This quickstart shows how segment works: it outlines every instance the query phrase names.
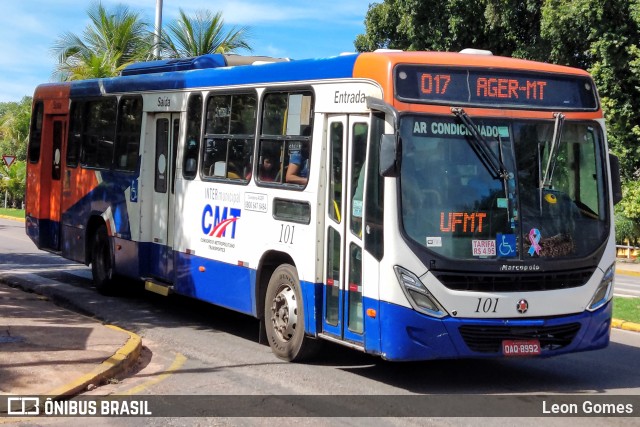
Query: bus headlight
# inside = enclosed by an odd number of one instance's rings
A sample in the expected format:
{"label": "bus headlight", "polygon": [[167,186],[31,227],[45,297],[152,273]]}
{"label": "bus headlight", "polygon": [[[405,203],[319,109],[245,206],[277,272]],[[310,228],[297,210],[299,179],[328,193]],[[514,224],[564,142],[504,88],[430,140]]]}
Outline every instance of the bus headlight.
{"label": "bus headlight", "polygon": [[434,317],[441,318],[449,315],[422,283],[416,275],[401,267],[395,265],[394,269],[399,282],[412,307],[416,310],[424,314]]}
{"label": "bus headlight", "polygon": [[614,277],[615,267],[614,263],[605,273],[588,306],[586,310],[594,311],[601,307],[609,301],[611,300],[613,292]]}

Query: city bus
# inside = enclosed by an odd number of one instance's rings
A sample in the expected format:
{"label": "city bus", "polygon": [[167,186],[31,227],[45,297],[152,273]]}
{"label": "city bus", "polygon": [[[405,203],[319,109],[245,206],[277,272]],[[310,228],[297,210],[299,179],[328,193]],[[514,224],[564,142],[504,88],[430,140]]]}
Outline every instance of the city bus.
{"label": "city bus", "polygon": [[180,294],[259,318],[261,338],[281,360],[300,361],[312,356],[326,340],[393,361],[453,358],[545,357],[606,347],[610,336],[615,253],[613,206],[620,198],[618,160],[608,152],[603,114],[594,83],[588,72],[567,67],[496,56],[487,51],[467,50],[460,53],[381,51],[304,60],[214,54],[193,58],[136,63],[125,68],[119,77],[44,84],[35,89],[28,153],[26,232],[39,248],[90,266],[96,288],[107,293],[125,277],[139,280],[150,291],[165,295]]}

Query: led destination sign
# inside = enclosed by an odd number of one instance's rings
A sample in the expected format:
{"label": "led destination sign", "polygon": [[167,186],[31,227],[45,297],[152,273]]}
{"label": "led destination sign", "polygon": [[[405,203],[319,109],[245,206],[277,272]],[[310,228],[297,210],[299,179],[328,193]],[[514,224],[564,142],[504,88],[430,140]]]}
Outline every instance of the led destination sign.
{"label": "led destination sign", "polygon": [[409,65],[401,65],[396,68],[395,79],[396,92],[399,99],[405,101],[456,105],[461,104],[523,108],[547,108],[557,110],[593,110],[597,108],[597,101],[593,83],[589,77],[525,72],[478,69],[449,68]]}

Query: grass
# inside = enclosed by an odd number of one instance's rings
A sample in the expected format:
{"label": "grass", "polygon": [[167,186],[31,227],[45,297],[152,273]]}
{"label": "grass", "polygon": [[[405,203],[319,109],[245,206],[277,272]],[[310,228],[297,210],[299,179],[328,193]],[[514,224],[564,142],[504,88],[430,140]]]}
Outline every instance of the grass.
{"label": "grass", "polygon": [[5,216],[7,216],[15,218],[25,218],[25,211],[22,209],[10,209],[0,208],[0,215]]}
{"label": "grass", "polygon": [[640,298],[634,298],[614,297],[613,302],[613,318],[640,324]]}

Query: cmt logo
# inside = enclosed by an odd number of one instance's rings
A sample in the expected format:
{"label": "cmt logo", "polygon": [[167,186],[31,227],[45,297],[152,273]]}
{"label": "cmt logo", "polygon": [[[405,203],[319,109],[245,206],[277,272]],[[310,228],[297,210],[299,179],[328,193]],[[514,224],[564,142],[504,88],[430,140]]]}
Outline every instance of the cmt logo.
{"label": "cmt logo", "polygon": [[230,226],[231,239],[235,239],[236,227],[236,221],[241,217],[241,209],[215,206],[215,211],[212,206],[207,204],[204,208],[201,221],[202,230],[205,235],[216,237],[226,237],[226,231]]}

